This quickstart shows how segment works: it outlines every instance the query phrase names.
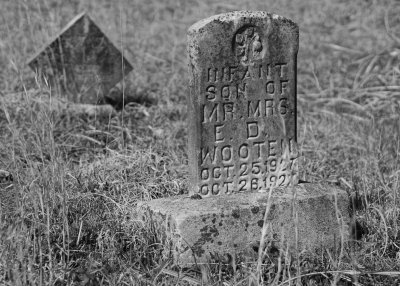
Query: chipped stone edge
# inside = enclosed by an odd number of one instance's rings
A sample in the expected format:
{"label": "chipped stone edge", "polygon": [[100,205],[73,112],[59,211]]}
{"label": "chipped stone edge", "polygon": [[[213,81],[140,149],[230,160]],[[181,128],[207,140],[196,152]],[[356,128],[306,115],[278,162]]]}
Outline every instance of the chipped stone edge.
{"label": "chipped stone edge", "polygon": [[26,62],[27,65],[30,66],[31,62],[37,57],[51,44],[56,40],[80,19],[83,17],[88,16],[86,11],[84,11],[77,15],[71,20],[68,23],[64,28],[53,36],[47,41],[31,56],[30,56]]}
{"label": "chipped stone edge", "polygon": [[[180,234],[175,232],[178,226],[194,215],[201,215],[202,211],[191,208],[189,216],[184,209],[177,213],[175,208],[175,210],[163,212],[157,207],[157,203],[162,201],[164,206],[169,204],[177,206],[177,203],[182,206],[183,201],[192,199],[184,195],[177,196],[157,199],[155,200],[156,206],[151,207],[151,201],[147,201],[138,202],[138,208],[139,212],[151,219],[148,223],[154,228],[158,229],[157,233],[160,237],[164,245],[169,245],[163,250],[163,255],[172,255],[174,260],[179,264],[183,263],[186,265],[196,263],[188,261],[195,261],[201,258],[188,258],[194,255],[185,252],[192,248],[184,242]],[[344,206],[349,203],[347,199],[341,202],[336,200],[341,196],[346,196],[346,192],[340,188],[324,183],[304,183],[292,188],[294,192],[290,193],[286,193],[284,188],[277,188],[279,194],[275,193],[272,204],[274,205],[283,199],[284,202],[295,198],[296,188],[300,193],[305,192],[309,194],[305,196],[301,195],[296,199],[301,200],[307,198],[315,199],[321,196],[328,196],[330,202],[338,205],[339,210],[340,222],[338,227],[344,231],[344,241],[347,242],[349,238],[349,224],[350,222],[348,209]],[[268,204],[265,198],[260,197],[253,202],[260,206]],[[219,199],[229,199],[236,200],[238,199],[227,195],[221,195]],[[218,213],[220,209],[208,208],[209,213]],[[267,194],[257,193],[260,196],[267,196]],[[163,223],[160,224],[160,220],[155,217],[162,218]],[[204,198],[202,203],[211,198]],[[318,194],[318,190],[325,190]],[[174,247],[175,251],[167,247]],[[282,198],[277,200],[277,196]],[[233,209],[233,207],[228,207],[228,209]],[[239,252],[243,254],[245,250]]]}
{"label": "chipped stone edge", "polygon": [[233,11],[216,15],[203,19],[195,23],[189,27],[188,32],[189,33],[195,32],[200,30],[210,23],[215,21],[222,22],[227,22],[232,21],[237,22],[241,18],[258,18],[260,19],[271,18],[275,20],[287,22],[292,26],[298,28],[298,26],[295,22],[290,19],[276,14],[263,11]]}

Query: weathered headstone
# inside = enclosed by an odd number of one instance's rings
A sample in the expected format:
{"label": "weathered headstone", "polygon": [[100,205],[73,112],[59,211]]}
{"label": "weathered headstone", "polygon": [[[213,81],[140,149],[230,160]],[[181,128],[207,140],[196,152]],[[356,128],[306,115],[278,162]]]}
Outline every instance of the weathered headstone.
{"label": "weathered headstone", "polygon": [[239,12],[206,19],[195,24],[189,29],[188,36],[189,69],[191,74],[189,105],[190,122],[189,137],[189,164],[191,172],[191,193],[198,193],[203,196],[266,190],[271,187],[293,185],[297,184],[298,180],[296,137],[296,60],[298,48],[299,29],[295,23],[276,15],[270,15],[264,12]]}
{"label": "weathered headstone", "polygon": [[56,88],[69,95],[69,99],[75,102],[95,104],[116,84],[127,74],[132,70],[131,64],[123,57],[121,53],[111,42],[86,13],[81,13],[71,20],[61,32],[43,48],[28,61],[28,65],[42,78],[45,78],[52,88]]}
{"label": "weathered headstone", "polygon": [[[348,208],[348,198],[346,192],[327,184],[298,183],[296,136],[296,59],[298,47],[298,28],[295,23],[282,17],[264,12],[230,12],[205,19],[189,28],[188,43],[190,82],[189,109],[189,167],[191,171],[189,196],[178,196],[139,203],[139,209],[143,215],[143,220],[151,225],[167,249],[165,253],[173,256],[175,262],[182,264],[205,262],[230,254],[257,255],[251,247],[258,244],[265,223],[269,225],[266,239],[276,247],[300,252],[334,247],[347,236]],[[266,207],[269,203],[270,211],[266,215]]]}

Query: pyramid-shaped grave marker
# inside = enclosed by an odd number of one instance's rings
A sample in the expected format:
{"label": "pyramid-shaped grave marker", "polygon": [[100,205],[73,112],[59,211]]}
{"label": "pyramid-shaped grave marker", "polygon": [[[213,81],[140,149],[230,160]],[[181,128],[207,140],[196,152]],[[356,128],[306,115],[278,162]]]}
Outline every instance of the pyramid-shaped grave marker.
{"label": "pyramid-shaped grave marker", "polygon": [[72,101],[87,103],[95,103],[127,74],[132,70],[131,64],[122,56],[121,52],[117,49],[100,29],[90,18],[86,13],[81,13],[68,23],[66,27],[48,44],[28,61],[28,65],[36,72],[47,80],[52,87],[67,93]]}

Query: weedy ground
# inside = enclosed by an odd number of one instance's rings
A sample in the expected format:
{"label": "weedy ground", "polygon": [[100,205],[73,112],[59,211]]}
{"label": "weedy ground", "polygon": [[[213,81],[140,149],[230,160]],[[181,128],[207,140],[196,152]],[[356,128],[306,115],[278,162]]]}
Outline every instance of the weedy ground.
{"label": "weedy ground", "polygon": [[[353,1],[326,0],[294,1],[208,1],[190,0],[107,1],[3,0],[1,4],[0,71],[1,110],[0,115],[0,167],[13,173],[18,194],[18,214],[0,222],[0,285],[189,285],[256,285],[256,277],[271,285],[399,285],[400,257],[399,191],[400,187],[400,35],[399,4],[394,1],[357,0]],[[162,247],[132,212],[137,201],[186,193],[187,157],[186,102],[188,80],[186,54],[186,29],[201,18],[233,10],[266,10],[292,19],[300,25],[300,48],[298,58],[298,140],[303,158],[300,166],[301,178],[311,181],[326,181],[344,188],[350,195],[353,225],[358,241],[345,246],[341,258],[331,253],[295,262],[278,252],[264,259],[261,268],[251,264],[205,265],[201,274],[196,268],[180,270],[164,260],[160,252]],[[111,116],[73,116],[49,107],[49,99],[59,96],[46,87],[35,82],[35,74],[26,66],[26,60],[78,13],[85,9],[118,47],[123,50],[134,68],[121,85],[129,95],[137,96],[138,102]],[[144,104],[147,97],[156,99],[156,103]]]}

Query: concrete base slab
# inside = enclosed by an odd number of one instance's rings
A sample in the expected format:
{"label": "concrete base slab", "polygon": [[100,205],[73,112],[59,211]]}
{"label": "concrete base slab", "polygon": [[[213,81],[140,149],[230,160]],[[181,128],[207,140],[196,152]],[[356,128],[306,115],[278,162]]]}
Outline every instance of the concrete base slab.
{"label": "concrete base slab", "polygon": [[[173,258],[174,262],[180,265],[209,262],[217,257],[224,257],[228,254],[233,255],[258,256],[253,246],[258,246],[264,222],[264,217],[269,197],[268,193],[241,193],[233,195],[224,195],[200,199],[196,199],[185,196],[179,196],[159,199],[139,203],[138,208],[144,222],[154,229],[165,247],[165,254]],[[273,191],[271,197],[270,210],[265,220],[267,227],[267,241],[276,247],[285,249],[288,245],[290,251],[316,251],[339,246],[341,241],[348,239],[349,201],[347,193],[331,185],[321,184],[302,183],[294,187],[278,188]]]}

